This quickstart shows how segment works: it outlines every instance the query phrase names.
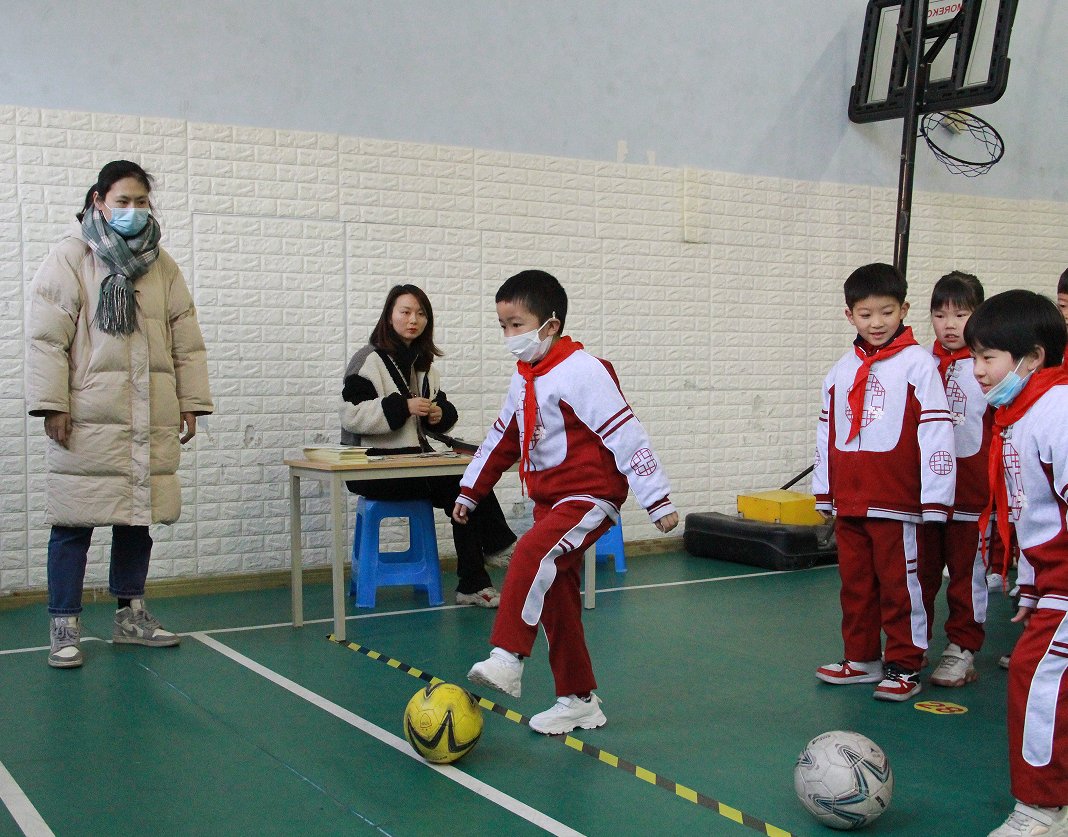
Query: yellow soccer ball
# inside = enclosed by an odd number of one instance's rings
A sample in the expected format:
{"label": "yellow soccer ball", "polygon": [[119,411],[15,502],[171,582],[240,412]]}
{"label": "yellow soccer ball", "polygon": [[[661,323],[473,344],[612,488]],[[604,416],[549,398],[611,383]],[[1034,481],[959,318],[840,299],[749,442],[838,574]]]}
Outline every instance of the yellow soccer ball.
{"label": "yellow soccer ball", "polygon": [[441,764],[454,762],[473,749],[479,740],[483,729],[483,719],[480,707],[470,693],[458,686],[446,683],[438,683],[427,686],[416,693],[409,701],[404,713],[404,730],[406,738],[416,752],[428,761]]}

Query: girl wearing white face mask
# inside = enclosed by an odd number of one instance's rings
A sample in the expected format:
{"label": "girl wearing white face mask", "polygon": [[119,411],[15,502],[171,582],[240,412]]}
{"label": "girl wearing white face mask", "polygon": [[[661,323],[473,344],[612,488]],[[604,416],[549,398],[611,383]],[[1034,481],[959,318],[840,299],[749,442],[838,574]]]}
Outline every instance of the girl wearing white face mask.
{"label": "girl wearing white face mask", "polygon": [[47,517],[52,526],[47,563],[51,644],[48,664],[61,669],[82,665],[79,618],[86,561],[94,526],[113,526],[110,591],[119,601],[112,635],[114,642],[158,646],[177,646],[180,637],[163,629],[143,604],[152,541],[147,528],[152,523],[173,523],[179,516],[182,496],[176,475],[180,447],[195,435],[197,416],[213,412],[207,377],[206,352],[191,297],[175,261],[160,246],[160,227],[150,213],[151,178],[137,163],[120,160],[105,164],[68,233],[39,268],[32,284],[28,332],[26,399],[30,416],[43,416],[47,446]]}

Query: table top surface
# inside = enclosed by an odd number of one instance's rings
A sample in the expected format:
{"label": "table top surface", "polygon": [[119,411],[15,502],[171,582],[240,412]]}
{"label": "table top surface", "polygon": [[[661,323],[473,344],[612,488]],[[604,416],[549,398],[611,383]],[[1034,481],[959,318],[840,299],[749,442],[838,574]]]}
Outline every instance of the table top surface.
{"label": "table top surface", "polygon": [[433,456],[409,455],[384,456],[364,462],[338,463],[304,459],[285,459],[283,463],[291,468],[296,468],[328,472],[373,470],[387,468],[391,469],[448,466],[466,467],[473,458],[466,455],[442,454]]}

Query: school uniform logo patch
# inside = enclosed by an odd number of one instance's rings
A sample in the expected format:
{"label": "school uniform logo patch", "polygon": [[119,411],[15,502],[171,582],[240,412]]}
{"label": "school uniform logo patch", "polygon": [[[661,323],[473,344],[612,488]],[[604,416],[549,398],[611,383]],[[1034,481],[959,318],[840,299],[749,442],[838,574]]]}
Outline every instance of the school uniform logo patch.
{"label": "school uniform logo patch", "polygon": [[957,426],[963,422],[966,414],[968,397],[955,378],[950,379],[946,387],[946,393],[949,404],[952,423]]}
{"label": "school uniform logo patch", "polygon": [[932,471],[941,476],[945,476],[951,474],[954,468],[954,458],[952,454],[947,451],[942,450],[936,452],[930,457],[929,464]]}
{"label": "school uniform logo patch", "polygon": [[[885,411],[885,402],[886,390],[873,372],[869,376],[865,393],[865,398],[861,422],[861,428],[867,427],[876,420],[882,417]],[[847,401],[845,407],[845,416],[848,422],[853,423],[853,412]]]}
{"label": "school uniform logo patch", "polygon": [[1020,456],[1012,444],[1007,440],[1003,443],[1002,458],[1006,481],[1007,494],[1009,505],[1009,518],[1015,523],[1019,521],[1024,502],[1024,495],[1022,483],[1022,473],[1020,465]]}
{"label": "school uniform logo patch", "polygon": [[657,470],[658,464],[656,459],[652,452],[646,448],[642,448],[635,452],[630,461],[630,465],[635,474],[643,477],[651,475]]}

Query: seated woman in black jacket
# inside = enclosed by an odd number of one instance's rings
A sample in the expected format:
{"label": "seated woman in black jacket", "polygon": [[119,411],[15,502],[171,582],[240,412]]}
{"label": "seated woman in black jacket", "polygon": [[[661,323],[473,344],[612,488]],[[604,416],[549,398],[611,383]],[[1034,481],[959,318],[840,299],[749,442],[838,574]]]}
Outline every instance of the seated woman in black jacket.
{"label": "seated woman in black jacket", "polygon": [[[427,429],[446,433],[457,421],[457,411],[440,388],[440,378],[432,362],[443,354],[433,342],[433,313],[429,299],[419,287],[409,284],[393,286],[368,344],[353,355],[345,371],[341,411],[342,443],[368,447],[371,454],[431,451],[424,434]],[[457,603],[496,608],[500,598],[485,568],[485,562],[505,567],[516,537],[507,524],[497,499],[491,493],[471,515],[469,526],[451,525],[457,558]],[[459,492],[459,475],[347,482],[350,491],[370,499],[395,500],[428,499],[449,517]]]}

